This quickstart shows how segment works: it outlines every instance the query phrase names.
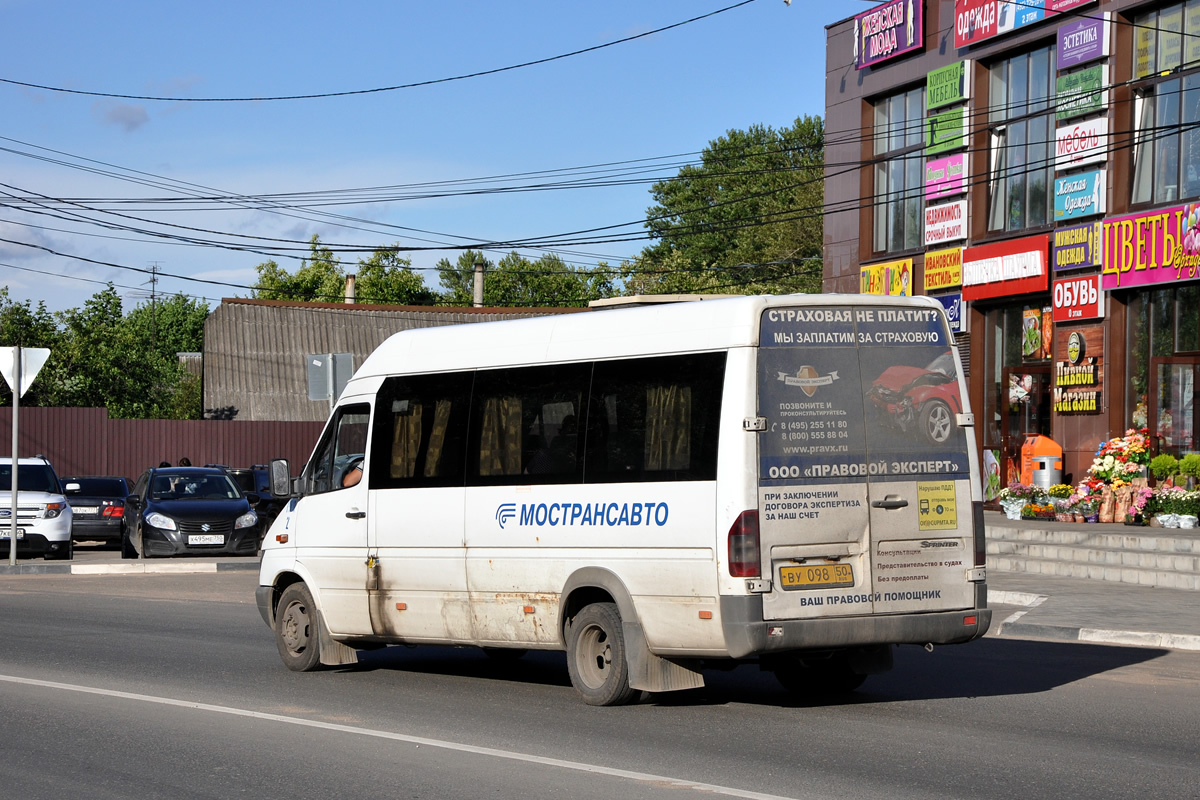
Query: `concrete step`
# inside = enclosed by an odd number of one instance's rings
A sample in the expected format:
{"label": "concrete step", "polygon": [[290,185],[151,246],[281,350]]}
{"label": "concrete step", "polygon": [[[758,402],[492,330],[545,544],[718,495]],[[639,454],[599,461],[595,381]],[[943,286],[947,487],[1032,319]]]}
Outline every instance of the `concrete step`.
{"label": "concrete step", "polygon": [[1055,524],[1036,527],[987,526],[988,566],[991,570],[1089,579],[1165,588],[1200,590],[1200,532],[1166,529],[1117,527],[1109,525],[1099,530],[1088,525]]}

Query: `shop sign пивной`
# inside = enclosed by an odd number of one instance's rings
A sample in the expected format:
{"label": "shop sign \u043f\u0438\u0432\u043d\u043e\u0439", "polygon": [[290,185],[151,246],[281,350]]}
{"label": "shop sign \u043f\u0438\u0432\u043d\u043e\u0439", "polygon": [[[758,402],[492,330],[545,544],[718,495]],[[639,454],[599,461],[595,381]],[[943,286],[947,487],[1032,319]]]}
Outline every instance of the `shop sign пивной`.
{"label": "shop sign \u043f\u0438\u0432\u043d\u043e\u0439", "polygon": [[1056,177],[1054,184],[1055,222],[1070,221],[1104,213],[1106,209],[1106,176],[1105,169]]}
{"label": "shop sign \u043f\u0438\u0432\u043d\u043e\u0439", "polygon": [[913,259],[909,258],[901,260],[869,265],[860,266],[860,292],[864,294],[900,296],[910,296],[913,267]]}
{"label": "shop sign \u043f\u0438\u0432\u043d\u043e\u0439", "polygon": [[1200,278],[1200,202],[1104,220],[1102,259],[1102,287],[1107,290],[1137,286],[1172,284]]}
{"label": "shop sign \u043f\u0438\u0432\u043d\u043e\u0439", "polygon": [[1109,55],[1110,37],[1109,12],[1104,12],[1090,17],[1081,18],[1065,23],[1059,27],[1057,34],[1057,66],[1060,71]]}
{"label": "shop sign \u043f\u0438\u0432\u043d\u043e\u0439", "polygon": [[926,293],[942,289],[960,286],[962,281],[962,260],[963,248],[958,247],[927,252],[924,261],[924,288]]}
{"label": "shop sign \u043f\u0438\u0432\u043d\u043e\u0439", "polygon": [[1080,328],[1060,330],[1056,342],[1056,355],[1052,396],[1054,411],[1059,414],[1080,413],[1095,413],[1103,410],[1101,402],[1103,375],[1103,326],[1094,325]]}
{"label": "shop sign \u043f\u0438\u0432\u043d\u043e\u0439", "polygon": [[1052,235],[1052,261],[1055,270],[1062,270],[1101,266],[1101,255],[1103,247],[1103,222],[1098,221],[1065,228],[1057,228]]}
{"label": "shop sign \u043f\u0438\u0432\u043d\u043e\u0439", "polygon": [[1056,108],[1056,119],[1060,121],[1070,118],[1100,112],[1107,106],[1107,96],[1108,70],[1106,65],[1097,65],[1076,72],[1059,75],[1056,80],[1057,103]]}
{"label": "shop sign \u043f\u0438\u0432\u043d\u043e\u0439", "polygon": [[1048,286],[1047,262],[1049,238],[1047,234],[965,248],[963,256],[963,294],[965,300],[971,301],[1047,291]]}
{"label": "shop sign \u043f\u0438\u0432\u043d\u043e\u0439", "polygon": [[854,57],[856,68],[863,69],[922,48],[924,43],[923,18],[923,0],[892,0],[855,16],[853,25],[854,39]]}
{"label": "shop sign \u043f\u0438\u0432\u043d\u043e\u0439", "polygon": [[926,97],[926,109],[931,110],[969,100],[970,88],[971,60],[964,60],[932,71],[927,74]]}
{"label": "shop sign \u043f\u0438\u0432\u043d\u043e\u0439", "polygon": [[966,189],[966,166],[965,153],[957,154],[927,161],[925,167],[925,197],[927,201],[964,193]]}
{"label": "shop sign \u043f\u0438\u0432\u043d\u043e\u0439", "polygon": [[1070,124],[1057,128],[1055,134],[1055,170],[1063,170],[1086,164],[1107,161],[1109,142],[1107,116],[1098,118]]}
{"label": "shop sign \u043f\u0438\u0432\u043d\u043e\u0439", "polygon": [[943,204],[926,206],[925,213],[924,241],[926,246],[932,246],[948,242],[965,239],[967,235],[967,199],[963,199]]}
{"label": "shop sign \u043f\u0438\u0432\u043d\u043e\u0439", "polygon": [[1104,293],[1100,290],[1099,275],[1093,274],[1056,279],[1054,283],[1052,294],[1053,320],[1057,323],[1103,319],[1103,303]]}

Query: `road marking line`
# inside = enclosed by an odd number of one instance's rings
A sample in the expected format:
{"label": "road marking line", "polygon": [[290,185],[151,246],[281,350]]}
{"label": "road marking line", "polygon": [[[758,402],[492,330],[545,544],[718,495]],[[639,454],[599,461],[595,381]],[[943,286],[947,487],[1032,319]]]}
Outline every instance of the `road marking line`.
{"label": "road marking line", "polygon": [[752,800],[792,800],[784,796],[762,793],[662,776],[479,746],[287,716],[195,702],[5,675],[0,675],[0,681],[6,682],[150,703],[320,729],[439,748],[447,750],[602,775],[680,789],[687,789]]}
{"label": "road marking line", "polygon": [[[1001,622],[995,631],[996,636],[1002,634],[1005,627],[1016,622],[1031,610],[1045,602],[1049,596],[1018,592],[989,592],[989,599],[1001,604],[1012,604],[1026,606],[1023,610],[1015,612]],[[1003,596],[998,598],[997,594]]]}

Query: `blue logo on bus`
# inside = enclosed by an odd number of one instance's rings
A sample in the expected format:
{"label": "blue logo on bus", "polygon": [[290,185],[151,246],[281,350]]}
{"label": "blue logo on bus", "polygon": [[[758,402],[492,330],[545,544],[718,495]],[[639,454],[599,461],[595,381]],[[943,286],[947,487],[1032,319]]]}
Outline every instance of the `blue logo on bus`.
{"label": "blue logo on bus", "polygon": [[496,519],[501,529],[505,528],[506,523],[516,516],[516,503],[504,503],[497,508],[496,515]]}

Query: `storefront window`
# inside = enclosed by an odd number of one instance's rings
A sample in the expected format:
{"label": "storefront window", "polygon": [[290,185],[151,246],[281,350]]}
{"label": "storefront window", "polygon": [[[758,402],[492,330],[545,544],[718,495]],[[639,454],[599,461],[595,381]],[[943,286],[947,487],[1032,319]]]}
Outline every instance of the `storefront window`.
{"label": "storefront window", "polygon": [[991,384],[984,391],[984,433],[985,459],[989,470],[996,470],[996,476],[989,484],[996,482],[1003,486],[1019,475],[1020,448],[1027,434],[1050,434],[1051,416],[1051,311],[1040,302],[1027,302],[990,310],[986,314],[987,366]]}
{"label": "storefront window", "polygon": [[924,91],[922,87],[877,100],[874,105],[874,129],[873,140],[874,154],[882,159],[875,164],[875,196],[873,249],[875,253],[892,253],[919,248],[923,242],[923,209],[924,127],[925,122]]}

